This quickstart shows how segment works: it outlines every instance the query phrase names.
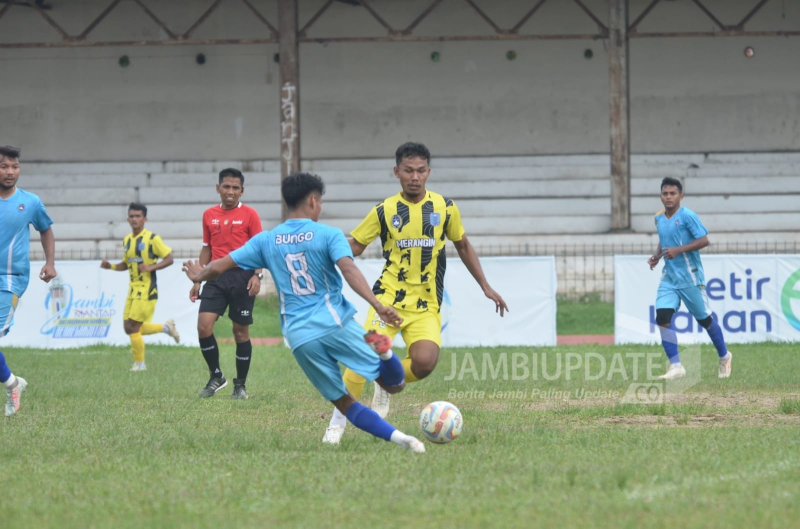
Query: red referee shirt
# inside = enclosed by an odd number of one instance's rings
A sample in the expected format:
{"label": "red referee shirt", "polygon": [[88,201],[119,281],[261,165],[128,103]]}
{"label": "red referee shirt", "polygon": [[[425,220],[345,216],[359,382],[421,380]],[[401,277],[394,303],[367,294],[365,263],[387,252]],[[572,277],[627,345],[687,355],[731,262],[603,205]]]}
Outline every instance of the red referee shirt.
{"label": "red referee shirt", "polygon": [[211,248],[211,260],[215,260],[226,256],[233,251],[243,246],[251,238],[262,231],[262,226],[258,213],[254,209],[244,205],[240,202],[236,207],[230,210],[225,210],[219,205],[210,208],[205,211],[203,217],[203,245]]}

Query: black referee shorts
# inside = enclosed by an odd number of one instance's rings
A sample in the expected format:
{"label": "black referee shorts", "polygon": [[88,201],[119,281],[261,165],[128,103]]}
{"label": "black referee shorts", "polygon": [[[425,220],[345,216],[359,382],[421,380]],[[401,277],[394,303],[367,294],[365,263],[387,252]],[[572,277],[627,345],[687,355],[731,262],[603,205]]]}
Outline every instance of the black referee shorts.
{"label": "black referee shorts", "polygon": [[201,291],[199,312],[214,313],[222,316],[229,307],[228,316],[234,322],[241,325],[251,325],[253,321],[252,313],[256,296],[250,296],[247,289],[247,285],[250,279],[255,275],[254,271],[234,268],[225,272],[215,280],[206,282]]}

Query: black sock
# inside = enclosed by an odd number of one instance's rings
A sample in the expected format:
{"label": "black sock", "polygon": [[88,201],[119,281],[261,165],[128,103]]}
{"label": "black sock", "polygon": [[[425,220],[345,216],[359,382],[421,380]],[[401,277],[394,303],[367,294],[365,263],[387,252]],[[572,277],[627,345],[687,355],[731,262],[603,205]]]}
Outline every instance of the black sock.
{"label": "black sock", "polygon": [[219,349],[214,334],[206,338],[200,338],[199,340],[201,351],[208,366],[212,378],[220,378],[223,376],[219,365]]}
{"label": "black sock", "polygon": [[247,377],[250,367],[252,352],[252,345],[250,339],[248,341],[236,344],[236,357],[237,379],[243,382]]}

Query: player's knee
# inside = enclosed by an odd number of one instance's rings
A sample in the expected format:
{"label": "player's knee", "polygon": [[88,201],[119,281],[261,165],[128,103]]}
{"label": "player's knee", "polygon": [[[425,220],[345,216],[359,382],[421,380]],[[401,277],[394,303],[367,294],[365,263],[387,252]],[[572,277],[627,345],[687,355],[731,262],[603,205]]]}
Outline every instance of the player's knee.
{"label": "player's knee", "polygon": [[414,375],[419,379],[423,379],[430,375],[433,371],[437,363],[436,359],[425,359],[427,360],[416,361],[412,361],[411,368]]}
{"label": "player's knee", "polygon": [[673,316],[675,312],[673,309],[657,309],[656,314],[656,322],[659,326],[664,327],[669,327],[671,323]]}
{"label": "player's knee", "polygon": [[210,337],[213,333],[213,324],[209,325],[205,323],[201,323],[199,322],[197,326],[198,334],[199,338],[206,338]]}
{"label": "player's knee", "polygon": [[712,316],[709,316],[704,319],[700,320],[700,319],[697,320],[698,322],[703,328],[708,329],[710,328],[713,322],[713,320]]}
{"label": "player's knee", "polygon": [[382,383],[381,386],[387,393],[392,394],[396,394],[402,392],[406,385],[404,380],[403,383],[397,386],[384,386]]}
{"label": "player's knee", "polygon": [[233,332],[236,343],[241,343],[249,340],[249,327],[245,326],[233,325]]}

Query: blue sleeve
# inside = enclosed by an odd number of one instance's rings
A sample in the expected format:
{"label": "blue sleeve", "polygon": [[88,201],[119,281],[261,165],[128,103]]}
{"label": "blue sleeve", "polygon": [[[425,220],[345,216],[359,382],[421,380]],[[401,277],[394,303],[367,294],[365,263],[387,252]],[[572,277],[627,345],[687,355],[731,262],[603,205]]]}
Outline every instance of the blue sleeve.
{"label": "blue sleeve", "polygon": [[330,229],[327,236],[328,246],[328,252],[331,259],[334,264],[338,262],[341,258],[348,257],[353,258],[352,250],[342,231],[337,229]]}
{"label": "blue sleeve", "polygon": [[255,270],[261,268],[268,268],[267,258],[265,249],[268,242],[269,232],[261,232],[251,239],[242,247],[234,251],[229,254],[236,265],[245,270]]}
{"label": "blue sleeve", "polygon": [[686,215],[685,219],[687,228],[695,240],[707,235],[708,231],[704,226],[697,215],[693,211],[691,215]]}
{"label": "blue sleeve", "polygon": [[53,223],[52,219],[48,215],[44,206],[40,199],[37,198],[31,222],[37,232],[45,232]]}

